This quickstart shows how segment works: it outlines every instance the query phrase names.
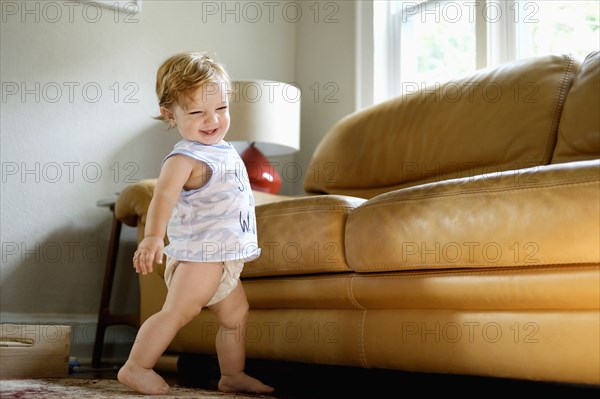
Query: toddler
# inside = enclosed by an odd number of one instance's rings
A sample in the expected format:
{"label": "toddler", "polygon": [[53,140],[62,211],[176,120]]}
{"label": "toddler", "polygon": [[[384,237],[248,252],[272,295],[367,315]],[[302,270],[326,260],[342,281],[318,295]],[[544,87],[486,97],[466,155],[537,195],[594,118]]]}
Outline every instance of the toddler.
{"label": "toddler", "polygon": [[[261,254],[257,242],[253,196],[244,164],[235,150],[224,138],[230,126],[229,105],[230,80],[224,68],[203,53],[182,53],[168,58],[158,70],[156,88],[161,114],[158,118],[177,128],[182,137],[163,162],[148,211],[144,237],[134,254],[133,263],[137,272],[144,275],[153,272],[153,262],[162,263],[163,251],[167,256],[165,275],[168,292],[162,309],[144,322],[140,328],[128,359],[117,375],[120,382],[144,394],[166,394],[170,387],[152,368],[180,329],[207,307],[217,315],[220,327],[215,341],[221,375],[217,389],[226,392],[272,393],[274,389],[245,373],[245,344],[243,334],[249,306],[239,277],[245,262],[255,259]],[[164,247],[165,232],[169,239],[169,246]]]}

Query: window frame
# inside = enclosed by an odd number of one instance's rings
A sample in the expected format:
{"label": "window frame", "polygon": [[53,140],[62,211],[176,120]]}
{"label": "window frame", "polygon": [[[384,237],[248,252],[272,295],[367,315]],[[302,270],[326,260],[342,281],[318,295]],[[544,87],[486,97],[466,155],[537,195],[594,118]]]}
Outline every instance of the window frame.
{"label": "window frame", "polygon": [[[357,88],[356,104],[357,110],[401,94],[403,72],[399,60],[399,42],[402,36],[401,15],[394,11],[402,10],[402,1],[387,1],[370,0],[357,2]],[[464,0],[474,6],[475,40],[475,70],[490,67],[514,60],[528,53],[524,50],[529,43],[520,43],[517,39],[519,35],[526,32],[529,27],[520,20],[532,15],[530,7],[537,5],[534,1],[524,0]],[[405,0],[404,4],[423,8],[434,3],[445,3],[453,0]]]}

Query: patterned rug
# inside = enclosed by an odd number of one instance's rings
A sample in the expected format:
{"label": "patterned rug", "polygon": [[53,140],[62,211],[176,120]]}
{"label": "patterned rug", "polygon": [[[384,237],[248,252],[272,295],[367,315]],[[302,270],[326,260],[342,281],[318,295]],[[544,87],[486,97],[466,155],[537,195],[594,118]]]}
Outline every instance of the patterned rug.
{"label": "patterned rug", "polygon": [[157,399],[182,398],[215,399],[276,398],[272,396],[237,394],[231,394],[194,388],[189,388],[178,386],[171,386],[169,395],[162,395],[148,396],[137,393],[121,384],[117,380],[107,379],[60,378],[49,378],[45,379],[26,379],[0,380],[0,399],[18,399],[71,399],[142,398],[152,397]]}

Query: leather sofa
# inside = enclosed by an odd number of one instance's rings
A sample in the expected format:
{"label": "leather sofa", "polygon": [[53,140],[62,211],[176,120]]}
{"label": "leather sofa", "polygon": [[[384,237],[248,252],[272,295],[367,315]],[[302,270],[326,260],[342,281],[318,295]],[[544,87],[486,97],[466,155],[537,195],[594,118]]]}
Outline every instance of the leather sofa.
{"label": "leather sofa", "polygon": [[[274,196],[256,192],[258,236],[263,255],[243,268],[242,280],[251,306],[244,337],[249,358],[311,363],[598,385],[600,379],[600,56],[597,51],[581,61],[566,55],[551,55],[521,60],[482,70],[456,80],[423,88],[356,112],[337,122],[320,142],[304,175],[305,195],[297,197]],[[171,353],[213,354],[217,323],[211,312],[204,312],[182,329],[167,350]],[[142,237],[148,205],[156,182],[152,178],[127,187],[116,200],[116,218],[138,229],[138,238]],[[153,274],[141,277],[141,321],[160,309],[167,293],[159,264]]]}

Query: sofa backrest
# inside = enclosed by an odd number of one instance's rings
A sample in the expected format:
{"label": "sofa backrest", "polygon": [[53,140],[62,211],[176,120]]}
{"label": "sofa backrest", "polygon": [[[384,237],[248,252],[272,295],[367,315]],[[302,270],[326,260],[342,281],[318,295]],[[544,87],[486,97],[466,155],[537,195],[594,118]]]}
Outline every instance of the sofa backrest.
{"label": "sofa backrest", "polygon": [[596,51],[586,57],[575,79],[567,97],[558,129],[558,139],[552,163],[559,163],[589,159],[597,159],[600,155],[600,52]]}
{"label": "sofa backrest", "polygon": [[578,61],[567,55],[549,55],[510,62],[493,68],[483,69],[463,78],[414,90],[405,90],[403,95],[349,115],[334,125],[319,144],[313,155],[304,180],[304,188],[307,193],[322,193],[348,195],[369,198],[387,191],[425,183],[500,171],[549,164],[553,157],[561,113],[568,93],[580,66]]}

